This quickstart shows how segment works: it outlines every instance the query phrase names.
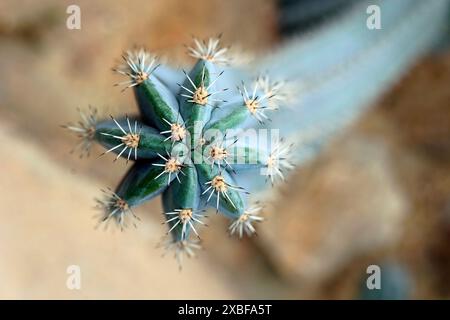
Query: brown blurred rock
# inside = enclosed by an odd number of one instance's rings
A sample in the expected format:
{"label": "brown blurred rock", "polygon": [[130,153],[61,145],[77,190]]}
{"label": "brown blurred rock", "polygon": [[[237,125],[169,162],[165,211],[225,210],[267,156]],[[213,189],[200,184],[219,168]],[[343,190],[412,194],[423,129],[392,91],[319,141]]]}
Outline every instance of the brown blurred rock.
{"label": "brown blurred rock", "polygon": [[332,276],[358,255],[390,245],[400,237],[402,230],[402,224],[407,214],[407,206],[405,197],[395,178],[388,149],[384,143],[372,137],[345,135],[314,163],[292,176],[283,190],[283,195],[271,211],[267,213],[269,220],[261,230],[260,240],[267,246],[267,253],[282,274],[292,280],[300,282],[322,282]]}
{"label": "brown blurred rock", "polygon": [[450,54],[442,54],[429,57],[410,72],[385,100],[380,111],[388,116],[399,127],[398,134],[401,143],[418,151],[423,155],[438,161],[448,162],[450,158]]}

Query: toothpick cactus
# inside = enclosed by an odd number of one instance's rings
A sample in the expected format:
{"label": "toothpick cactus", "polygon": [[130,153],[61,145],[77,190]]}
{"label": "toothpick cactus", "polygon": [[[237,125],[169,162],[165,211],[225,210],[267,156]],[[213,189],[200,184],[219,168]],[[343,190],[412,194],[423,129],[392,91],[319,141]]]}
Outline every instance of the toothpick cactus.
{"label": "toothpick cactus", "polygon": [[280,147],[279,140],[271,146],[261,146],[261,141],[242,139],[244,130],[263,124],[285,99],[282,82],[274,82],[266,76],[257,78],[249,85],[242,82],[234,83],[231,77],[222,77],[229,61],[226,56],[228,48],[221,48],[218,37],[206,41],[194,40],[194,47],[188,48],[188,53],[198,60],[190,71],[177,72],[168,67],[159,64],[157,58],[142,49],[127,52],[122,56],[124,63],[113,70],[127,78],[116,85],[133,89],[141,115],[134,117],[126,116],[108,119],[98,119],[97,112],[91,107],[88,114],[81,113],[81,122],[64,126],[76,133],[81,139],[82,155],[89,153],[92,142],[97,142],[107,150],[103,154],[115,153],[115,161],[121,157],[133,163],[116,189],[104,191],[104,198],[96,201],[102,211],[101,222],[114,221],[121,229],[139,219],[132,209],[161,194],[164,211],[163,216],[170,235],[165,248],[175,249],[175,255],[180,262],[183,257],[195,255],[193,249],[199,248],[200,226],[205,226],[206,209],[210,207],[232,220],[229,229],[230,234],[236,234],[240,237],[255,233],[254,223],[264,220],[259,214],[262,206],[249,204],[249,191],[238,185],[235,178],[243,171],[253,171],[255,175],[266,174],[266,179],[273,183],[278,178],[284,178],[282,170],[291,168],[288,157],[291,146]]}
{"label": "toothpick cactus", "polygon": [[[250,68],[229,68],[228,48],[221,48],[219,39],[214,38],[204,42],[194,39],[194,45],[187,52],[198,60],[189,72],[179,71],[158,63],[158,59],[144,50],[127,51],[123,56],[124,63],[113,70],[127,78],[117,85],[133,90],[140,112],[139,116],[100,119],[94,108],[89,108],[88,113],[81,112],[81,122],[64,126],[79,135],[81,156],[88,155],[93,141],[106,148],[105,154],[114,152],[116,160],[122,157],[133,163],[117,188],[104,190],[104,198],[98,200],[102,222],[114,221],[121,228],[138,221],[133,208],[161,194],[169,236],[164,247],[174,250],[179,262],[185,256],[192,256],[199,247],[200,226],[205,225],[206,209],[210,207],[232,220],[228,232],[241,236],[255,233],[254,223],[264,220],[259,214],[262,206],[250,204],[249,192],[261,194],[265,187],[285,178],[285,172],[316,156],[324,145],[341,129],[345,127],[367,108],[373,100],[388,88],[425,52],[432,47],[445,31],[450,0],[439,0],[411,5],[409,0],[388,1],[378,0],[357,1],[345,14],[305,34],[297,40],[292,40],[270,55],[251,64]],[[380,5],[383,15],[383,29],[374,31],[365,28],[367,5]],[[247,133],[264,128],[277,129],[288,141],[295,141],[295,147],[281,139],[276,138],[267,143]],[[250,81],[248,75],[252,66],[263,69],[268,75]],[[288,83],[273,81],[273,77],[289,79]]]}

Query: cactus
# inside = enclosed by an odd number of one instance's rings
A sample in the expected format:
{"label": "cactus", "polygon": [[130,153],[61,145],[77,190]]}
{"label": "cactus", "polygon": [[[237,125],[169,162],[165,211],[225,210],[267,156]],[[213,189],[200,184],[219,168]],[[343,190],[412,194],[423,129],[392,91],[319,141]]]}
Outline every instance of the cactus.
{"label": "cactus", "polygon": [[229,61],[226,57],[227,49],[220,46],[219,38],[212,38],[207,41],[194,40],[194,46],[187,49],[188,53],[198,60],[190,71],[178,72],[159,64],[157,58],[143,49],[125,52],[122,57],[125,62],[112,70],[126,77],[125,81],[115,84],[133,90],[140,112],[140,116],[98,119],[97,111],[92,107],[87,114],[80,111],[81,122],[64,126],[81,137],[80,147],[82,155],[88,154],[92,143],[97,142],[107,150],[102,154],[115,153],[114,161],[122,157],[133,163],[116,189],[103,189],[104,197],[96,200],[101,211],[101,222],[107,224],[112,220],[122,229],[140,220],[132,209],[161,194],[164,211],[163,216],[168,229],[168,240],[163,244],[168,249],[173,249],[180,266],[184,256],[191,257],[200,246],[199,226],[205,226],[206,208],[210,207],[232,220],[228,230],[231,235],[250,236],[255,233],[254,223],[265,219],[258,214],[262,208],[260,204],[249,205],[248,196],[249,192],[235,182],[235,177],[244,171],[259,175],[262,168],[267,174],[266,179],[273,183],[283,177],[283,170],[293,167],[288,162],[290,146],[280,148],[280,144],[260,148],[256,142],[240,141],[244,129],[263,124],[285,100],[282,83],[273,81],[266,76],[257,78],[248,86],[245,82],[233,83],[235,76],[222,77]]}
{"label": "cactus", "polygon": [[[121,157],[133,162],[124,178],[115,190],[104,190],[104,198],[98,201],[102,222],[114,221],[122,228],[138,220],[132,208],[161,194],[164,210],[164,217],[170,236],[164,246],[173,251],[180,263],[184,256],[194,256],[194,250],[199,248],[199,226],[206,225],[206,208],[211,207],[232,220],[228,231],[241,237],[255,233],[254,222],[262,221],[260,204],[251,205],[249,191],[260,194],[269,185],[285,179],[287,171],[316,156],[324,144],[365,110],[373,100],[393,84],[422,55],[444,34],[450,0],[438,0],[431,2],[400,0],[395,1],[369,0],[355,2],[337,17],[306,33],[253,64],[257,70],[229,67],[228,49],[221,47],[218,37],[205,41],[194,40],[194,45],[187,52],[198,60],[189,72],[179,71],[158,63],[157,58],[142,49],[126,52],[123,56],[124,64],[114,70],[128,79],[118,84],[133,90],[140,112],[140,116],[100,119],[94,108],[90,108],[87,114],[80,111],[81,122],[64,126],[80,136],[81,156],[87,155],[94,140],[106,148],[104,154],[115,153],[115,161]],[[286,139],[276,139],[267,146],[245,138],[246,129],[277,128]],[[366,9],[369,4],[380,5],[383,16],[383,30],[372,31],[365,28]],[[252,80],[248,75],[262,69],[267,73]],[[313,5],[306,15],[316,14]],[[274,79],[289,79],[288,83]]]}

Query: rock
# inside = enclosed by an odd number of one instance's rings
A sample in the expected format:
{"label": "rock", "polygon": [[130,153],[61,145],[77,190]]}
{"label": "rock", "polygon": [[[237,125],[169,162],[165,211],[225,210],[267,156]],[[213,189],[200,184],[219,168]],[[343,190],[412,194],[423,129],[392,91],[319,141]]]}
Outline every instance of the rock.
{"label": "rock", "polygon": [[322,282],[332,276],[358,255],[390,245],[398,239],[402,231],[402,224],[406,216],[407,208],[406,200],[401,188],[397,184],[386,145],[382,141],[360,135],[349,135],[339,140],[314,163],[292,176],[283,190],[283,194],[271,210],[267,212],[268,220],[267,225],[260,229],[260,234],[267,254],[284,277],[299,282]]}

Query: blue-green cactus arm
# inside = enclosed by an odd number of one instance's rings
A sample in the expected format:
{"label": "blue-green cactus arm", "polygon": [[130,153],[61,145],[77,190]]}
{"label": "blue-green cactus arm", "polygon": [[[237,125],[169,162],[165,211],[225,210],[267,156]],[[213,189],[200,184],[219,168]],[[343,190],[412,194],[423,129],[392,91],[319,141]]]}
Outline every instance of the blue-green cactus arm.
{"label": "blue-green cactus arm", "polygon": [[[161,131],[167,130],[170,125],[166,122],[173,123],[179,119],[178,114],[178,102],[173,92],[158,78],[158,74],[162,76],[170,72],[170,69],[162,66],[158,62],[157,58],[142,48],[138,50],[124,52],[122,56],[124,62],[113,69],[115,71],[125,77],[127,80],[116,83],[117,86],[124,86],[124,90],[128,88],[133,88],[138,105],[145,123],[156,128]],[[157,71],[160,67],[164,67],[161,71]]]}
{"label": "blue-green cactus arm", "polygon": [[[205,124],[209,121],[215,103],[211,103],[211,97],[207,97],[214,88],[214,83],[211,87],[212,77],[216,66],[210,62],[200,59],[193,68],[190,73],[185,75],[184,81],[180,89],[179,97],[180,105],[180,112],[184,120],[192,139],[195,137],[194,132],[194,128],[201,130]],[[200,92],[201,88],[203,88],[204,92]],[[200,123],[200,127],[195,125]]]}
{"label": "blue-green cactus arm", "polygon": [[233,95],[230,101],[221,105],[213,111],[209,123],[205,126],[205,130],[211,129],[225,131],[231,129],[240,129],[242,130],[259,124],[263,124],[270,120],[271,114],[276,109],[271,105],[271,100],[274,96],[273,94],[264,92],[258,85],[258,81],[254,81],[251,85],[245,85],[243,82],[240,87],[236,88],[238,92]]}
{"label": "blue-green cactus arm", "polygon": [[153,125],[158,129],[162,131],[170,129],[170,125],[166,122],[173,123],[178,123],[183,124],[183,120],[179,114],[178,103],[175,95],[156,77],[151,75],[144,81],[135,87],[135,93],[141,113],[148,123]]}
{"label": "blue-green cactus arm", "polygon": [[[217,212],[219,212],[232,219],[238,218],[245,210],[245,202],[242,195],[248,192],[238,186],[232,176],[225,170],[220,171],[216,165],[212,166],[206,163],[195,164],[197,170],[202,191],[202,197],[206,199],[209,206],[215,208]],[[216,185],[213,181],[219,176],[222,178],[225,184],[224,191],[226,192],[217,192]]]}
{"label": "blue-green cactus arm", "polygon": [[[365,0],[356,2],[352,7],[333,18],[326,21],[319,27],[305,33],[297,35],[272,54],[258,61],[257,67],[265,68],[271,75],[280,75],[288,79],[300,77],[305,80],[323,78],[333,70],[341,69],[346,65],[351,65],[358,59],[364,59],[364,54],[377,43],[395,30],[399,22],[403,21],[422,2],[418,1],[413,4],[408,0],[387,1],[383,0]],[[374,5],[379,6],[381,11],[382,29],[371,30],[366,26],[369,15],[366,11],[368,7]]]}
{"label": "blue-green cactus arm", "polygon": [[217,112],[213,113],[213,119],[205,125],[204,131],[211,130],[218,130],[223,132],[229,129],[234,129],[238,128],[241,129],[243,124],[247,121],[252,121],[251,114],[248,109],[245,105],[241,98],[227,103],[220,106],[220,108],[217,108]]}
{"label": "blue-green cactus arm", "polygon": [[[127,202],[131,206],[137,206],[159,195],[166,190],[170,183],[173,183],[174,176],[173,174],[169,180],[169,174],[162,174],[163,168],[158,166],[154,166],[154,162],[144,161],[134,163],[122,180],[116,191],[117,195]],[[157,164],[161,164],[163,162],[156,162]]]}
{"label": "blue-green cactus arm", "polygon": [[166,222],[168,224],[170,233],[172,237],[175,241],[181,241],[189,237],[192,227],[195,234],[198,236],[198,232],[195,225],[204,223],[201,219],[202,215],[199,206],[201,192],[196,169],[194,165],[188,165],[182,169],[183,173],[179,176],[181,183],[173,183],[164,191],[162,200]]}
{"label": "blue-green cactus arm", "polygon": [[134,160],[141,159],[151,159],[157,157],[157,153],[164,154],[172,147],[172,142],[167,140],[167,138],[163,136],[155,129],[138,122],[139,120],[122,117],[124,118],[100,121],[95,126],[95,135],[93,139],[109,151],[119,154],[123,157]]}
{"label": "blue-green cactus arm", "polygon": [[198,180],[197,171],[193,163],[185,166],[182,170],[183,173],[179,175],[180,183],[175,183],[171,184],[164,194],[163,199],[165,209],[166,207],[169,210],[187,208],[198,209],[199,205],[200,193],[200,186]]}
{"label": "blue-green cactus arm", "polygon": [[214,164],[221,168],[228,170],[230,173],[235,174],[242,170],[255,170],[264,167],[267,163],[270,153],[265,145],[258,146],[258,140],[256,136],[247,137],[243,136],[239,138],[229,139],[225,136],[209,137],[205,134],[204,136],[208,141],[201,148],[197,149],[202,151],[202,159],[208,164]]}
{"label": "blue-green cactus arm", "polygon": [[248,146],[238,146],[233,148],[231,153],[227,161],[231,164],[225,168],[231,173],[238,173],[243,170],[256,170],[261,168],[267,165],[267,161],[269,154],[256,148]]}

